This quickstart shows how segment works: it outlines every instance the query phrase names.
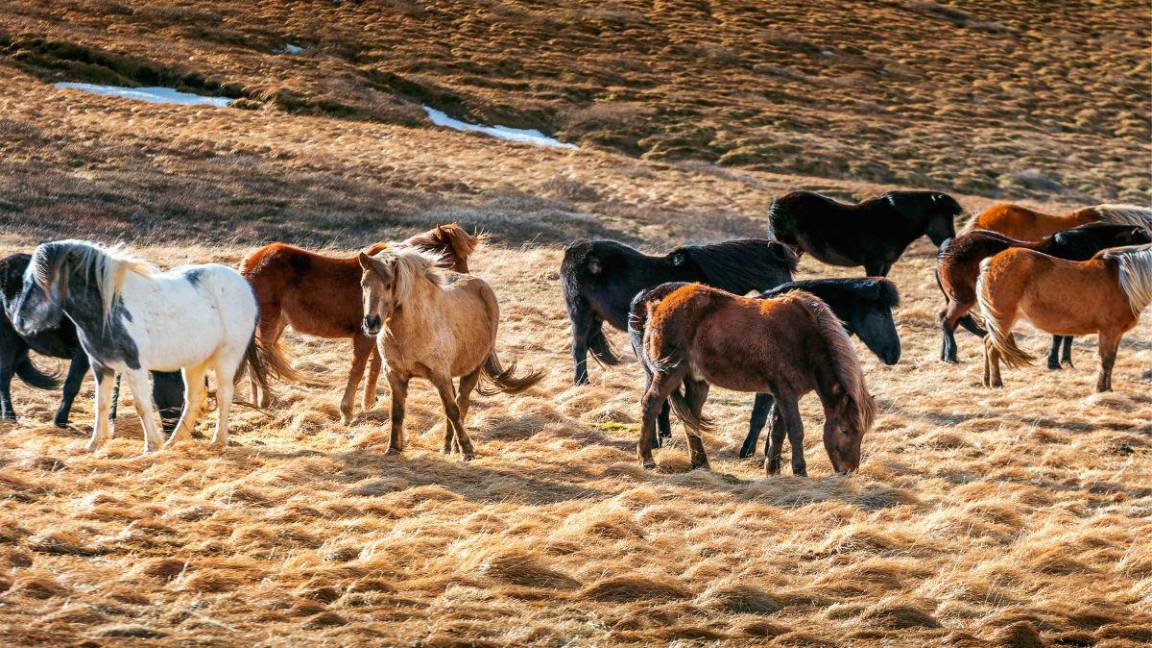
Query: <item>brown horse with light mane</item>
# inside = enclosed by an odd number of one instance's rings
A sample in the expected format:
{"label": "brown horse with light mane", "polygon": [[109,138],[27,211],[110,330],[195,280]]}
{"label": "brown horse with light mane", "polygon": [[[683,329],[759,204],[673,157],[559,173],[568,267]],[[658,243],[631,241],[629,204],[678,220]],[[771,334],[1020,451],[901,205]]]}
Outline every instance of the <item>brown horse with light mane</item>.
{"label": "brown horse with light mane", "polygon": [[1134,225],[1152,229],[1152,209],[1135,205],[1117,204],[1106,204],[1080,209],[1065,215],[1052,215],[1014,204],[1004,203],[992,206],[974,218],[969,230],[979,229],[990,230],[1014,239],[1026,241],[1037,241],[1058,232],[1089,223],[1099,222]]}
{"label": "brown horse with light mane", "polygon": [[1000,360],[1013,367],[1031,363],[1032,356],[1018,347],[1011,329],[1021,315],[1039,329],[1058,335],[1078,336],[1096,333],[1101,364],[1097,385],[1098,392],[1111,391],[1111,374],[1122,335],[1135,326],[1142,311],[1152,299],[1152,245],[1105,249],[1087,261],[1079,262],[1057,259],[1029,249],[1013,248],[982,261],[977,287],[979,305],[988,330],[985,340],[985,369],[983,382],[986,386],[1001,387]]}
{"label": "brown horse with light mane", "polygon": [[[742,392],[769,393],[777,399],[772,441],[778,447],[786,431],[791,444],[793,474],[806,475],[803,444],[803,425],[797,401],[809,391],[817,391],[825,410],[824,445],[835,471],[845,474],[859,467],[861,441],[875,417],[875,402],[867,389],[857,356],[841,323],[824,302],[801,290],[770,299],[745,298],[699,284],[664,284],[635,297],[630,315],[629,334],[642,362],[652,375],[642,400],[642,429],[637,451],[644,468],[655,467],[652,451],[656,443],[655,422],[665,400],[671,397],[674,411],[687,427],[693,469],[709,465],[700,434],[712,425],[701,413],[711,385]],[[769,475],[779,472],[779,447],[765,464]]]}
{"label": "brown horse with light mane", "polygon": [[[352,420],[356,389],[364,374],[366,365],[371,361],[363,399],[365,410],[375,405],[377,382],[381,368],[381,360],[371,337],[364,334],[361,325],[364,315],[360,283],[361,269],[356,257],[340,258],[321,255],[284,243],[274,243],[252,252],[242,261],[242,274],[249,280],[257,297],[260,319],[257,334],[263,347],[274,355],[278,370],[288,370],[291,377],[299,378],[284,358],[279,339],[288,325],[299,332],[323,338],[352,338],[353,359],[340,410],[345,424]],[[377,243],[366,250],[371,255],[391,245],[413,248],[437,253],[445,267],[467,274],[469,258],[483,237],[470,234],[457,224],[443,225],[397,244]],[[261,397],[253,384],[253,400],[267,408],[271,398],[266,392]]]}
{"label": "brown horse with light mane", "polygon": [[[446,454],[458,449],[467,461],[474,457],[473,445],[463,426],[472,392],[483,378],[504,393],[519,393],[538,383],[544,375],[536,371],[521,377],[515,376],[515,363],[503,369],[495,351],[500,309],[490,286],[481,278],[436,270],[440,258],[414,249],[385,248],[373,255],[361,253],[357,260],[362,271],[363,332],[376,340],[380,354],[387,360],[387,375],[391,390],[391,432],[389,453],[401,452],[405,445],[403,426],[408,385],[411,378],[422,378],[434,383],[447,416],[443,450]],[[460,378],[458,392],[453,383],[455,376]]]}

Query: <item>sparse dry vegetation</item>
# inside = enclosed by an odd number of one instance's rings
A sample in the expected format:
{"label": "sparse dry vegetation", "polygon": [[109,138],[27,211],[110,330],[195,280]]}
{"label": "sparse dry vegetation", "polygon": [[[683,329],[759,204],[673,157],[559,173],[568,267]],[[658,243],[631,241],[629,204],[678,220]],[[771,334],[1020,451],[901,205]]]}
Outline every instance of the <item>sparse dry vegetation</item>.
{"label": "sparse dry vegetation", "polygon": [[[562,243],[577,236],[612,236],[651,247],[763,233],[764,210],[774,193],[798,186],[856,198],[891,187],[947,187],[972,212],[1002,198],[1025,198],[1054,212],[1085,202],[1149,199],[1148,7],[1100,2],[1060,8],[1039,2],[773,4],[747,3],[91,2],[0,5],[0,253],[29,249],[40,240],[65,236],[124,241],[162,265],[213,260],[235,265],[249,249],[275,238],[347,253],[453,219],[493,234],[471,264],[496,289],[504,312],[497,348],[548,376],[525,396],[477,397],[468,422],[479,456],[469,464],[438,453],[443,412],[430,386],[414,384],[407,409],[411,444],[403,456],[387,456],[387,398],[345,427],[337,406],[350,358],[348,343],[287,335],[299,368],[334,380],[332,389],[282,385],[272,412],[235,411],[234,445],[218,455],[202,440],[144,458],[138,421],[123,415],[105,454],[81,450],[92,420],[91,386],[78,398],[72,431],[50,427],[58,395],[13,385],[21,422],[0,426],[0,643],[7,645],[550,645],[1141,646],[1152,642],[1152,353],[1147,317],[1121,347],[1111,394],[1094,395],[1095,341],[1078,341],[1075,370],[1006,369],[1004,391],[981,388],[979,341],[962,332],[959,367],[940,364],[933,250],[921,240],[895,268],[904,359],[888,368],[855,343],[881,410],[857,476],[834,477],[821,446],[817,402],[804,400],[810,479],[765,476],[758,462],[737,460],[751,396],[716,390],[706,410],[721,424],[706,440],[713,471],[690,471],[682,430],[649,474],[635,460],[640,379],[635,364],[592,369],[593,385],[572,388],[568,328],[557,280]],[[150,105],[53,89],[59,75],[80,80],[158,82],[243,97],[242,110]],[[540,149],[428,127],[414,100],[482,121],[541,128],[582,145],[578,151]],[[853,275],[803,260],[801,277]],[[1048,338],[1022,327],[1024,345],[1043,350]],[[299,56],[276,53],[288,42],[308,48]]]}

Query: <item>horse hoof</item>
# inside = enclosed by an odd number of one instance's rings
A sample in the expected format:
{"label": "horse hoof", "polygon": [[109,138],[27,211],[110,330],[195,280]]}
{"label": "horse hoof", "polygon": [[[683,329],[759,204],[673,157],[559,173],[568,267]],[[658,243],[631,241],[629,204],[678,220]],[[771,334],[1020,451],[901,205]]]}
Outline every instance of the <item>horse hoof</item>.
{"label": "horse hoof", "polygon": [[656,463],[653,461],[642,461],[642,468],[645,470],[654,470],[656,467]]}
{"label": "horse hoof", "polygon": [[389,446],[385,454],[393,455],[397,455],[402,454],[403,448],[395,446]]}
{"label": "horse hoof", "polygon": [[466,462],[471,461],[475,458],[475,454],[471,452],[467,452],[462,454],[462,460]]}

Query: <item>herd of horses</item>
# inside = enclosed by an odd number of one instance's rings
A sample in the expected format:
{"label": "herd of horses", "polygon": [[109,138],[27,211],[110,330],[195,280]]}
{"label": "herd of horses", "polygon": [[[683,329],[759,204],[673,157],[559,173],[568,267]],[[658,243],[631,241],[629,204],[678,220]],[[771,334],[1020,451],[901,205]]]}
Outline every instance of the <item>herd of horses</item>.
{"label": "herd of horses", "polygon": [[[1100,359],[1098,391],[1111,390],[1111,374],[1120,341],[1152,298],[1152,208],[1106,204],[1055,217],[1014,205],[998,205],[978,215],[967,232],[957,235],[954,222],[964,212],[955,198],[940,192],[898,190],[851,205],[805,190],[775,198],[769,210],[768,237],[682,247],[655,257],[613,240],[578,241],[566,247],[559,275],[571,326],[575,385],[589,382],[587,355],[606,365],[620,362],[603,325],[626,332],[644,376],[638,458],[646,469],[654,466],[653,452],[670,434],[671,412],[685,424],[693,468],[709,465],[701,436],[713,423],[702,412],[711,386],[756,394],[741,457],[752,456],[764,425],[772,421],[765,449],[767,473],[779,473],[784,437],[789,439],[793,473],[806,475],[799,399],[815,390],[824,408],[824,446],[836,472],[850,473],[860,465],[862,440],[875,419],[876,405],[849,337],[854,335],[886,365],[898,364],[902,349],[892,310],[899,306],[899,291],[886,276],[912,242],[925,235],[939,248],[935,277],[947,303],[940,313],[943,361],[957,362],[957,326],[984,338],[984,385],[1001,386],[1000,362],[1016,368],[1033,360],[1016,342],[1011,330],[1020,317],[1055,336],[1048,366],[1070,365],[1071,337],[1097,334]],[[268,244],[246,256],[239,270],[216,264],[184,266],[163,272],[121,250],[85,241],[53,241],[0,261],[0,416],[16,419],[9,389],[13,374],[35,388],[56,388],[60,379],[35,367],[29,352],[71,359],[55,424],[64,427],[84,375],[90,370],[96,381],[95,420],[88,447],[96,450],[110,437],[120,377],[127,381],[143,426],[145,453],[189,437],[206,407],[210,374],[214,376],[219,417],[212,443],[224,448],[236,385],[247,374],[251,378],[253,406],[273,407],[272,380],[325,384],[295,369],[280,342],[286,327],[313,336],[351,340],[352,360],[339,411],[346,423],[354,419],[357,388],[364,381],[363,408],[374,407],[380,372],[384,370],[391,394],[390,453],[403,451],[406,396],[413,377],[429,381],[440,395],[445,417],[443,451],[471,459],[476,451],[464,425],[472,393],[521,393],[538,383],[544,374],[503,365],[495,349],[500,315],[496,294],[486,281],[469,273],[469,260],[482,238],[453,223],[396,243],[376,243],[353,258],[332,257],[283,243]],[[865,267],[865,278],[792,280],[804,253],[832,266]]]}

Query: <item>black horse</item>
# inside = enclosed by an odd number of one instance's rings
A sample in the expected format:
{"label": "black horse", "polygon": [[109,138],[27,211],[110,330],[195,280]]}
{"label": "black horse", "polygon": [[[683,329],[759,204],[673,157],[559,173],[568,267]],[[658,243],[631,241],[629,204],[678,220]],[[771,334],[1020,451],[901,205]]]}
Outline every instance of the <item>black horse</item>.
{"label": "black horse", "polygon": [[[575,364],[575,385],[588,383],[587,354],[590,350],[594,358],[604,364],[615,365],[619,362],[601,328],[604,322],[619,330],[626,330],[630,303],[639,292],[669,282],[699,282],[738,294],[768,289],[791,280],[797,261],[795,254],[779,242],[763,239],[740,239],[715,244],[681,247],[664,256],[648,256],[627,245],[611,240],[577,241],[566,247],[561,269],[561,280],[573,335],[572,353]],[[667,414],[662,415],[662,426],[667,425]]]}
{"label": "black horse", "polygon": [[[948,303],[940,315],[943,339],[941,360],[957,363],[957,345],[954,332],[958,323],[975,335],[984,336],[986,332],[969,313],[956,318],[959,306],[968,307],[975,303],[975,282],[979,272],[979,262],[1011,247],[1026,247],[1054,257],[1076,261],[1088,260],[1101,250],[1116,247],[1152,243],[1152,236],[1143,226],[1105,223],[1090,223],[1056,233],[1035,242],[1019,241],[989,230],[974,230],[944,242],[938,254],[936,272],[937,283],[948,299]],[[1063,363],[1072,366],[1071,357],[1072,336],[1053,336],[1053,342],[1048,359],[1048,368],[1058,371]]]}
{"label": "black horse", "polygon": [[[873,278],[856,279],[824,279],[799,281],[788,283],[761,294],[759,298],[772,298],[796,290],[803,290],[823,300],[842,322],[850,335],[855,335],[886,365],[895,365],[900,359],[901,345],[891,310],[899,304],[899,294],[894,284],[887,279]],[[753,455],[758,438],[775,404],[770,394],[758,394],[751,414],[748,433],[739,454],[741,458]],[[775,462],[779,462],[785,427],[774,420],[772,435],[777,438],[775,444],[766,443],[765,452],[772,448],[776,450]]]}
{"label": "black horse", "polygon": [[[41,389],[53,389],[61,385],[58,377],[46,373],[35,367],[29,355],[30,350],[46,356],[70,359],[70,364],[64,383],[62,400],[54,419],[54,425],[67,428],[73,402],[89,369],[89,358],[80,346],[74,324],[65,317],[59,327],[45,330],[29,336],[22,336],[14,328],[8,314],[9,305],[15,303],[23,284],[23,276],[31,257],[26,254],[13,254],[0,261],[0,299],[3,303],[3,315],[0,319],[0,417],[11,422],[17,418],[11,399],[10,388],[13,375],[19,376],[29,386]],[[153,397],[160,413],[164,430],[169,433],[179,419],[183,405],[183,380],[180,372],[153,372]],[[115,417],[116,399],[114,395],[111,416]]]}
{"label": "black horse", "polygon": [[944,193],[925,191],[894,191],[851,205],[810,191],[796,191],[774,199],[769,210],[769,236],[792,247],[799,252],[806,252],[825,263],[838,266],[864,266],[867,276],[887,276],[892,266],[914,240],[925,235],[937,246],[955,235],[954,218],[963,211],[955,199]]}

